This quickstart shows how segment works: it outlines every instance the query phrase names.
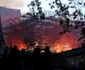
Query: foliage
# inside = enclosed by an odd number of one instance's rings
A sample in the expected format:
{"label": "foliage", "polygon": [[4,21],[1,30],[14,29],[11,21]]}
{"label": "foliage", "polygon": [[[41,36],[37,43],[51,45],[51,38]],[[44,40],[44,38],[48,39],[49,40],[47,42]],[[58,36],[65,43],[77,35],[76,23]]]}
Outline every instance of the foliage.
{"label": "foliage", "polygon": [[[63,33],[69,32],[71,32],[67,29],[72,26],[70,25],[69,24],[70,19],[67,18],[76,19],[79,21],[79,20],[83,20],[85,18],[85,14],[82,12],[82,8],[83,10],[85,6],[85,1],[83,0],[67,0],[68,4],[64,3],[63,4],[63,0],[54,0],[53,2],[52,0],[50,4],[49,2],[49,5],[51,8],[52,9],[56,8],[55,13],[56,11],[56,17],[57,15],[60,19],[60,24],[62,27],[63,28],[63,32],[60,32],[61,36]],[[35,18],[44,19],[45,17],[45,15],[42,11],[41,2],[38,0],[35,0],[31,1],[31,3],[29,4],[28,5],[29,8],[31,6],[33,14],[31,15]],[[78,29],[79,25],[80,22],[75,22],[75,27],[73,28]],[[78,39],[81,40],[84,36],[85,38],[85,36],[84,32],[81,31],[83,36],[80,38]],[[64,24],[65,21],[66,24]],[[36,10],[37,8],[37,12]],[[73,11],[70,11],[71,10]]]}
{"label": "foliage", "polygon": [[[56,0],[52,1],[50,4],[49,2],[49,7],[50,5],[51,9],[56,8],[55,13],[56,11],[56,16],[60,17],[61,18],[66,19],[70,17],[72,17],[74,19],[79,18],[81,20],[85,18],[85,14],[83,14],[82,9],[83,8],[85,7],[85,1],[83,0],[67,0],[68,4],[63,3],[63,0]],[[32,0],[30,4],[28,4],[28,8],[29,7],[31,6],[31,10],[32,10],[33,17],[35,17],[43,19],[45,18],[45,15],[42,11],[41,2],[38,0],[33,0],[33,2]],[[69,10],[75,10],[72,12],[70,11],[69,13]],[[36,10],[37,10],[37,11],[36,12]],[[70,12],[71,12],[71,13],[70,14]]]}
{"label": "foliage", "polygon": [[[56,8],[55,12],[57,13],[55,14],[61,18],[65,18],[63,19],[73,16],[73,19],[77,19],[75,18],[79,17],[81,21],[85,16],[82,12],[82,8],[84,8],[85,6],[85,2],[82,0],[66,0],[70,3],[68,4],[66,4],[61,1],[63,0],[56,0],[50,3],[49,4],[51,8],[51,9]],[[70,9],[72,10],[76,10],[75,11],[70,13],[69,11]],[[55,7],[55,5],[56,5],[56,6]],[[72,14],[71,15],[71,13],[72,13]]]}
{"label": "foliage", "polygon": [[[42,7],[40,6],[41,5],[41,2],[39,0],[33,0],[33,1],[32,0],[30,4],[28,4],[28,7],[30,7],[31,6],[32,7],[32,13],[33,13],[33,16],[34,18],[44,19],[45,18],[45,14],[42,12]],[[37,11],[36,11],[37,8]],[[38,12],[37,12],[38,11]]]}
{"label": "foliage", "polygon": [[[85,1],[84,0],[67,0],[68,1],[68,4],[63,3],[63,0],[54,0],[53,2],[49,3],[50,6],[52,10],[53,8],[56,8],[55,12],[56,12],[56,14],[60,18],[60,25],[63,25],[62,27],[63,27],[63,32],[60,32],[60,33],[62,35],[63,33],[70,32],[68,29],[70,26],[68,22],[69,22],[69,20],[67,20],[69,17],[70,19],[77,19],[79,21],[79,20],[83,20],[85,18],[85,14],[83,13],[83,10],[85,6]],[[78,40],[80,40],[83,39],[85,37],[85,33],[84,33],[85,32],[85,28],[84,28],[81,31],[82,32],[82,37],[79,38]],[[75,22],[75,29],[78,29],[79,25],[80,22]],[[66,24],[63,25],[64,22],[63,21],[68,21],[68,22],[66,22]],[[72,11],[69,10],[72,10]],[[74,11],[72,12],[72,11]],[[81,25],[81,26],[83,26]]]}

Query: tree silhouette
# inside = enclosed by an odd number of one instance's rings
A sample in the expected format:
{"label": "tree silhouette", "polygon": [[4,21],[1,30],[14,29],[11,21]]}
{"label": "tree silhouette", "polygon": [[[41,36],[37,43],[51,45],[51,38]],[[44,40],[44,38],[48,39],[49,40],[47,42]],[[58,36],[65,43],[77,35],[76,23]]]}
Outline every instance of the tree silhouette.
{"label": "tree silhouette", "polygon": [[[82,9],[80,9],[85,7],[85,2],[82,0],[66,0],[70,3],[66,4],[62,2],[64,1],[60,0],[56,0],[50,3],[49,4],[51,8],[51,9],[55,8],[57,9],[55,11],[57,16],[64,19],[69,17],[73,16],[73,19],[76,19],[78,16],[80,19],[81,21],[84,17],[85,19],[85,14],[83,14]],[[71,11],[71,14],[69,10],[74,10],[73,12]],[[56,4],[56,7],[55,6]]]}
{"label": "tree silhouette", "polygon": [[81,34],[82,36],[77,40],[81,41],[79,40],[84,39],[83,41],[85,44],[85,28],[84,26],[81,30]]}
{"label": "tree silhouette", "polygon": [[[42,7],[40,6],[41,4],[42,3],[38,0],[33,0],[33,2],[32,0],[30,4],[28,4],[28,7],[30,7],[31,5],[32,15],[35,19],[36,18],[41,19],[45,19],[45,15],[42,11]],[[36,10],[37,8],[37,12]]]}
{"label": "tree silhouette", "polygon": [[[84,9],[85,5],[85,1],[83,0],[67,0],[68,4],[64,3],[63,4],[63,0],[54,0],[50,2],[49,5],[51,9],[52,9],[56,8],[55,9],[56,16],[61,20],[59,22],[63,29],[63,31],[59,33],[61,35],[67,32],[71,32],[69,31],[69,27],[73,26],[69,24],[70,22],[70,18],[72,21],[72,19],[77,21],[74,23],[75,25],[74,27],[73,25],[74,29],[78,29],[80,27],[80,23],[81,25],[81,27],[85,26],[82,24],[84,23],[81,24],[82,23],[78,21],[83,20],[84,20],[85,16],[85,14],[84,14],[82,9]],[[32,6],[31,7],[32,11],[32,15],[34,18],[41,19],[45,19],[45,15],[42,11],[41,3],[43,3],[38,0],[33,0],[33,2],[32,0],[30,4],[28,4],[28,7]],[[81,31],[82,32],[81,34],[82,36],[77,40],[79,41],[85,37],[84,33],[84,29],[82,28]],[[37,12],[36,10],[37,8]]]}
{"label": "tree silhouette", "polygon": [[[77,21],[82,20],[84,20],[85,16],[85,14],[84,14],[82,9],[85,7],[85,3],[84,0],[67,0],[68,4],[64,3],[63,4],[63,0],[54,0],[53,2],[52,0],[50,4],[49,2],[49,5],[51,8],[52,9],[56,8],[55,13],[56,11],[56,15],[59,19],[60,17],[60,25],[62,26],[63,30],[63,32],[60,32],[60,35],[64,34],[62,33],[71,32],[67,29],[71,26],[69,25],[70,19],[72,20],[73,19],[79,20]],[[75,27],[73,28],[78,29],[79,27],[79,23],[81,22],[75,22]],[[69,10],[73,10],[73,12],[71,11]],[[84,36],[81,37],[81,38],[82,39]],[[82,35],[84,35],[83,32]],[[68,18],[69,18],[69,19],[68,20]],[[67,22],[64,22],[65,21]],[[65,23],[65,24],[64,25],[64,23]],[[81,30],[81,32],[82,32],[82,31]]]}

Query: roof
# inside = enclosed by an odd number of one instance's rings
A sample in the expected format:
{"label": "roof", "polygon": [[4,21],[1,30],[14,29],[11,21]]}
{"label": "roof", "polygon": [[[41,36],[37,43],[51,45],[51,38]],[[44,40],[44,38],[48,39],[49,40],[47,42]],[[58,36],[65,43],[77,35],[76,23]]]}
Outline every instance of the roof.
{"label": "roof", "polygon": [[70,57],[77,56],[85,54],[85,47],[81,47],[71,50],[59,53],[57,54],[66,58]]}

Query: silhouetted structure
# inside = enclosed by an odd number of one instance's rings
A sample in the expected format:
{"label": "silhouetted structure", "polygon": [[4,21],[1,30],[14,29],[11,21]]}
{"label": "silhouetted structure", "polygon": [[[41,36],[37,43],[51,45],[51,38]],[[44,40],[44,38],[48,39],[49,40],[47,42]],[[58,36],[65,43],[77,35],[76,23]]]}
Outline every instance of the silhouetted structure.
{"label": "silhouetted structure", "polygon": [[3,52],[1,59],[1,69],[3,70],[7,70],[9,68],[8,55],[8,50],[6,48]]}
{"label": "silhouetted structure", "polygon": [[1,13],[0,16],[0,54],[2,54],[3,53],[5,41],[4,40],[2,29],[1,17]]}
{"label": "silhouetted structure", "polygon": [[45,51],[42,55],[42,70],[51,70],[52,69],[51,66],[52,68],[51,64],[52,58],[52,54],[48,45],[47,47],[46,45],[45,50]]}
{"label": "silhouetted structure", "polygon": [[35,48],[32,55],[32,62],[34,70],[40,70],[41,69],[40,66],[41,61],[40,60],[40,52],[41,52],[40,48]]}
{"label": "silhouetted structure", "polygon": [[10,65],[13,70],[20,70],[20,51],[18,50],[16,45],[15,45],[10,52]]}

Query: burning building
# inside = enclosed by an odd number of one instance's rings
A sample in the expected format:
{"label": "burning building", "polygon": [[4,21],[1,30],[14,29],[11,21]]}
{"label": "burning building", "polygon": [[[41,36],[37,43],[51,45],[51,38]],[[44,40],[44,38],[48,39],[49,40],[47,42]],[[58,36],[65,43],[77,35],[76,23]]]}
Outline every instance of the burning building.
{"label": "burning building", "polygon": [[31,43],[32,48],[34,45],[34,47],[38,45],[40,45],[42,49],[47,45],[50,46],[51,51],[56,52],[60,52],[70,50],[75,48],[80,47],[81,43],[80,41],[77,41],[80,35],[81,29],[81,27],[80,27],[77,29],[74,28],[74,26],[70,27],[69,26],[69,30],[70,32],[65,33],[61,35],[60,36],[60,32],[64,31],[63,30],[62,26],[59,23],[59,19],[55,18],[50,18],[52,17],[47,18],[44,20],[37,20],[31,17],[29,18],[28,18],[22,21],[16,22],[16,19],[14,22],[14,19],[10,18],[9,18],[8,22],[9,20],[9,26],[3,27],[4,38],[7,45],[9,46],[11,42],[13,46],[16,45],[18,46],[18,49],[26,48],[30,48],[29,44]]}
{"label": "burning building", "polygon": [[38,20],[31,18],[29,18],[25,20],[18,24],[13,25],[9,27],[4,28],[3,31],[5,36],[5,40],[7,44],[10,44],[11,41],[14,46],[15,44],[19,47],[17,48],[20,49],[27,47],[29,48],[29,43],[35,43],[34,47],[38,45],[40,45],[42,49],[47,45],[50,46],[51,51],[56,52],[60,52],[70,50],[76,48],[81,46],[79,45],[81,45],[79,41],[77,41],[80,35],[80,30],[82,29],[79,29],[75,30],[74,27],[70,27],[69,30],[72,32],[68,32],[62,35],[58,34],[63,31],[63,29],[61,25],[59,25],[59,20],[55,18],[49,19],[51,18],[47,18],[44,20]]}

